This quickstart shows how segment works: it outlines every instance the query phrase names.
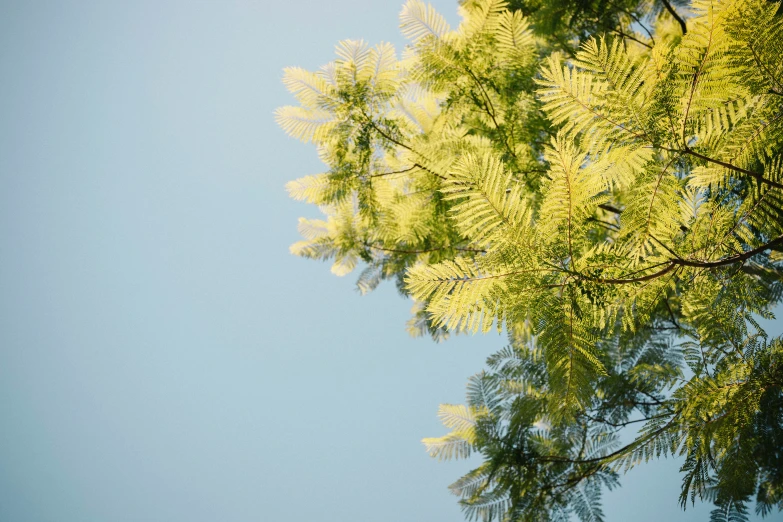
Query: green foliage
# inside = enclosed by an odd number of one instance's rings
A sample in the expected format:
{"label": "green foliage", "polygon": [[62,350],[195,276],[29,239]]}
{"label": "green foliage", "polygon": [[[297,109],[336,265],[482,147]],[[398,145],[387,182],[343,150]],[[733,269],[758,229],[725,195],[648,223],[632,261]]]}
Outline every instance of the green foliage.
{"label": "green foliage", "polygon": [[[315,144],[329,171],[290,182],[290,196],[320,206],[324,220],[299,220],[304,240],[292,246],[294,254],[333,261],[332,271],[341,276],[364,264],[357,286],[366,293],[388,278],[416,302],[409,331],[442,339],[453,333],[507,330],[511,344],[487,360],[490,370],[470,378],[466,406],[443,405],[438,414],[451,433],[423,441],[429,454],[441,460],[481,454],[485,462],[450,486],[470,520],[601,520],[600,492],[618,484],[618,473],[662,455],[684,456],[681,505],[700,499],[715,502],[714,520],[744,520],[750,499],[762,515],[783,508],[783,342],[769,339],[753,318],[767,316],[783,296],[783,28],[779,3],[751,0],[677,2],[580,0],[565,2],[467,0],[460,3],[461,24],[454,31],[429,5],[410,0],[401,13],[401,29],[411,42],[400,57],[388,43],[371,48],[361,40],[340,42],[336,60],[313,73],[296,68],[285,69],[284,82],[301,105],[278,110],[277,121],[291,136]],[[640,426],[629,444],[620,445],[620,434]]]}

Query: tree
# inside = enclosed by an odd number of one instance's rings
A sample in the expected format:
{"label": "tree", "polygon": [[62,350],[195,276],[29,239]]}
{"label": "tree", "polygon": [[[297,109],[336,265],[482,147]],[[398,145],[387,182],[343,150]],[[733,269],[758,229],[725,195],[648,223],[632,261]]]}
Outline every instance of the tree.
{"label": "tree", "polygon": [[[431,6],[410,0],[401,12],[401,29],[411,42],[399,59],[391,45],[344,41],[337,46],[337,59],[316,72],[286,68],[284,82],[302,105],[278,110],[278,122],[289,135],[315,144],[329,171],[289,183],[292,197],[322,206],[325,220],[299,220],[304,240],[291,247],[296,255],[333,261],[332,272],[342,276],[364,262],[357,288],[366,293],[388,278],[415,301],[409,331],[442,339],[452,333],[507,330],[510,345],[488,359],[489,370],[469,379],[467,405],[442,405],[439,414],[450,434],[423,440],[431,456],[443,459],[481,453],[485,463],[451,485],[470,520],[566,520],[573,512],[583,520],[601,520],[600,489],[618,484],[618,472],[667,453],[684,456],[681,505],[698,498],[715,502],[714,520],[744,520],[751,498],[762,515],[783,507],[783,340],[769,339],[755,318],[768,317],[783,295],[783,28],[779,2],[744,0],[677,2],[575,0],[567,2],[471,0],[461,2],[462,24],[454,31]],[[632,443],[621,446],[618,434],[629,426],[640,427]]]}

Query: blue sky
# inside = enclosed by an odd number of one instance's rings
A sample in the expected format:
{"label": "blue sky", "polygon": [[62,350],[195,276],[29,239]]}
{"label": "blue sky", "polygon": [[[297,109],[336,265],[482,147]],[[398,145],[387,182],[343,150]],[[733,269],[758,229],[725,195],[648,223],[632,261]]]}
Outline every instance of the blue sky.
{"label": "blue sky", "polygon": [[[435,416],[438,403],[463,401],[465,378],[481,369],[485,357],[505,343],[501,336],[459,338],[440,345],[406,336],[404,325],[410,307],[388,284],[366,298],[355,293],[352,277],[332,277],[328,265],[293,258],[287,247],[297,239],[296,217],[318,212],[286,198],[284,182],[322,169],[313,149],[286,137],[272,121],[275,107],[293,102],[280,83],[282,67],[297,65],[312,69],[332,59],[334,43],[347,37],[403,44],[396,25],[400,2],[390,0],[274,3],[262,1],[110,1],[4,2],[0,6],[0,199],[0,520],[9,522],[176,521],[455,521],[463,518],[446,488],[470,463],[438,463],[427,458],[419,439],[444,433]],[[675,464],[665,462],[631,472],[623,488],[606,498],[607,520],[706,520],[709,507],[681,513],[676,503],[679,481]],[[454,22],[456,1],[440,0],[433,4]]]}

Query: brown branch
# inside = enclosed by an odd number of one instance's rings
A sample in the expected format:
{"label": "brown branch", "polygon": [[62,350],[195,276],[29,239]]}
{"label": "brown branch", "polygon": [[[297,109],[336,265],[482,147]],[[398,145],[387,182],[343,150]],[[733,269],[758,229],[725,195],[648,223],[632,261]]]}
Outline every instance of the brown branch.
{"label": "brown branch", "polygon": [[721,260],[706,262],[683,259],[670,260],[670,262],[678,265],[702,268],[713,268],[730,265],[738,262],[742,262],[760,253],[779,245],[783,245],[783,235],[781,235],[771,241],[756,248]]}
{"label": "brown branch", "polygon": [[647,275],[634,278],[610,278],[606,279],[602,278],[595,278],[589,277],[579,274],[582,278],[600,283],[609,284],[624,284],[648,281],[649,280],[655,279],[668,273],[675,269],[677,265],[670,260],[667,265],[661,270]]}
{"label": "brown branch", "polygon": [[600,24],[605,28],[617,34],[623,38],[627,38],[640,44],[650,49],[652,49],[655,42],[650,32],[634,14],[610,2],[608,3],[620,11],[626,13],[644,29],[650,37],[653,45],[647,43],[638,39],[633,36],[622,31],[622,25],[620,25],[620,29],[614,26],[602,22],[600,13],[599,13],[594,9],[588,7],[588,10],[596,16]]}
{"label": "brown branch", "polygon": [[670,320],[672,323],[676,328],[677,329],[682,329],[676,320],[676,319],[669,302],[668,299],[668,295],[664,300],[665,305],[670,317]]}
{"label": "brown branch", "polygon": [[593,217],[588,218],[589,221],[595,222],[601,225],[608,230],[614,231],[615,232],[620,230],[620,229],[616,224],[598,219]]}
{"label": "brown branch", "polygon": [[[386,132],[379,127],[374,121],[365,114],[364,115],[371,127],[383,137],[389,141],[417,155],[418,156],[423,157],[420,153],[416,151],[409,146],[397,140],[391,136]],[[417,164],[420,168],[443,180],[447,179],[446,177],[441,175],[422,165]]]}
{"label": "brown branch", "polygon": [[616,213],[614,214],[620,215],[623,211],[607,204],[599,204],[598,207],[609,212]]}
{"label": "brown branch", "polygon": [[653,45],[657,45],[654,38],[650,30],[647,26],[643,24],[641,20],[631,12],[621,8],[615,4],[612,4],[617,8],[623,12],[624,12],[630,16],[648,35]]}
{"label": "brown branch", "polygon": [[652,211],[657,197],[659,193],[659,189],[666,173],[671,165],[676,159],[676,157],[672,157],[672,159],[666,164],[664,168],[658,176],[650,201],[647,217],[645,221],[645,227],[644,236],[650,235],[650,227],[653,220],[652,217]]}
{"label": "brown branch", "polygon": [[675,258],[680,259],[680,257],[677,253],[672,250],[662,242],[656,238],[656,237],[651,234],[649,236],[663,248],[675,257]]}
{"label": "brown branch", "polygon": [[417,168],[420,168],[424,170],[424,167],[417,163],[414,163],[411,167],[404,169],[390,172],[380,173],[374,174],[369,176],[369,178],[374,178],[381,177],[409,172]]}
{"label": "brown branch", "polygon": [[668,407],[671,405],[666,401],[662,401],[655,396],[650,393],[645,391],[638,388],[634,388],[634,392],[635,391],[649,398],[653,402],[639,401],[633,401],[633,405],[650,406],[664,406]]}
{"label": "brown branch", "polygon": [[626,33],[621,30],[614,28],[608,28],[623,38],[627,38],[649,49],[653,49],[653,46],[643,41],[638,39],[631,35]]}
{"label": "brown branch", "polygon": [[594,417],[584,412],[585,417],[595,422],[618,428],[627,426],[634,423],[643,422],[659,418],[666,415],[661,415],[626,421],[618,423],[614,423],[605,419],[597,417]]}
{"label": "brown branch", "polygon": [[702,261],[678,258],[668,260],[666,266],[657,272],[634,278],[597,278],[578,273],[573,274],[583,279],[606,284],[622,284],[642,282],[654,279],[664,275],[670,272],[680,266],[684,266],[708,269],[731,265],[736,263],[743,262],[748,259],[767,250],[783,244],[783,235],[781,235],[771,241],[756,248],[739,254],[715,261]]}
{"label": "brown branch", "polygon": [[501,127],[496,118],[496,111],[490,97],[482,84],[469,67],[462,68],[469,74],[481,91],[482,94],[485,101],[484,104],[485,111],[490,117],[496,129],[502,136],[503,140],[502,140],[505,147],[511,155],[516,159],[516,153],[513,151],[508,143],[508,137]]}
{"label": "brown branch", "polygon": [[671,4],[668,0],[661,0],[663,4],[666,9],[680,25],[683,35],[687,34],[687,29],[685,20],[677,13]]}
{"label": "brown branch", "polygon": [[425,249],[410,250],[402,249],[394,249],[376,246],[368,243],[364,243],[365,247],[381,251],[393,253],[412,254],[428,253],[436,251],[445,250],[449,248],[453,248],[458,251],[481,253],[486,253],[486,250],[457,247],[451,245],[447,245]]}
{"label": "brown branch", "polygon": [[703,58],[700,60],[698,68],[694,75],[692,80],[689,98],[684,111],[682,127],[682,139],[683,147],[687,148],[687,141],[685,136],[689,113],[692,106],[694,96],[699,79],[709,58],[710,51],[712,44],[714,28],[709,32],[710,36]]}
{"label": "brown branch", "polygon": [[[770,71],[757,54],[752,44],[748,41],[748,48],[750,49],[753,56],[754,60],[759,68],[763,69],[765,73],[769,76],[773,83],[777,84],[779,87],[783,87],[772,71]],[[783,94],[780,93],[771,88],[770,87],[769,93],[783,96]]]}
{"label": "brown branch", "polygon": [[[648,434],[607,455],[590,459],[572,459],[555,455],[547,455],[537,458],[543,462],[560,462],[574,464],[579,464],[602,463],[608,460],[611,460],[628,452],[648,441],[656,437],[671,427],[671,426],[678,417],[675,415],[667,424],[651,433]],[[661,417],[666,416],[661,414]]]}
{"label": "brown branch", "polygon": [[766,178],[761,174],[757,172],[751,171],[723,161],[703,155],[687,147],[683,150],[673,149],[659,146],[660,149],[675,153],[687,154],[698,158],[713,164],[719,165],[730,170],[748,175],[760,182],[783,190],[783,184],[777,182]]}

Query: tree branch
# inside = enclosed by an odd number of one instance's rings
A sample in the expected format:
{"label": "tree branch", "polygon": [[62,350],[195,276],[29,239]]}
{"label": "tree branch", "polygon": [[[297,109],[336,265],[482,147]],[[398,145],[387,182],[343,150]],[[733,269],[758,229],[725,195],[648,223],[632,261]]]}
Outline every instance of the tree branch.
{"label": "tree branch", "polygon": [[661,0],[663,4],[666,9],[680,25],[683,36],[687,33],[687,29],[685,20],[677,13],[671,4],[668,0]]}
{"label": "tree branch", "polygon": [[594,417],[590,415],[585,413],[584,416],[593,421],[613,427],[622,428],[634,423],[643,422],[651,420],[665,416],[666,414],[650,417],[641,418],[618,423],[614,423],[602,418]]}
{"label": "tree branch", "polygon": [[706,156],[687,147],[682,151],[675,151],[688,154],[713,164],[716,164],[733,171],[749,175],[761,183],[767,184],[776,188],[783,189],[783,184],[777,182],[766,178],[762,174],[752,171]]}
{"label": "tree branch", "polygon": [[409,172],[417,168],[424,170],[426,170],[424,167],[417,163],[415,163],[410,167],[405,169],[394,171],[382,173],[373,174],[368,177],[373,178],[381,177]]}
{"label": "tree branch", "polygon": [[453,248],[458,251],[480,253],[486,253],[486,250],[458,247],[451,245],[447,245],[425,249],[415,249],[411,250],[405,249],[394,249],[377,246],[369,243],[364,243],[365,247],[385,252],[408,254],[416,254],[433,252],[443,250],[450,248]]}
{"label": "tree branch", "polygon": [[739,254],[715,261],[702,261],[678,258],[668,260],[666,266],[662,269],[654,273],[634,278],[599,278],[587,276],[579,273],[573,274],[583,279],[606,284],[622,284],[642,282],[654,279],[664,275],[670,272],[680,266],[684,266],[708,269],[731,265],[739,262],[743,262],[748,259],[767,250],[783,244],[783,234],[773,240],[754,249]]}
{"label": "tree branch", "polygon": [[760,253],[779,245],[783,245],[783,235],[781,235],[771,241],[756,248],[730,257],[715,261],[706,262],[683,259],[679,259],[671,260],[670,262],[678,265],[702,268],[713,268],[730,265],[738,262],[742,262]]}
{"label": "tree branch", "polygon": [[572,459],[555,455],[546,455],[538,458],[539,461],[546,462],[561,462],[573,464],[603,463],[608,460],[612,460],[616,457],[622,456],[623,454],[656,437],[671,427],[671,426],[678,417],[675,414],[670,421],[660,428],[651,433],[637,439],[623,447],[613,452],[602,457],[598,457],[589,459]]}
{"label": "tree branch", "polygon": [[[384,138],[393,143],[413,153],[418,156],[422,157],[422,155],[413,149],[409,146],[397,140],[391,136],[386,132],[379,127],[374,121],[365,114],[364,115],[370,126]],[[447,179],[446,177],[439,174],[422,165],[417,164],[420,168],[443,180]]]}
{"label": "tree branch", "polygon": [[614,207],[607,204],[599,204],[598,207],[609,212],[616,213],[614,214],[621,215],[622,211]]}

